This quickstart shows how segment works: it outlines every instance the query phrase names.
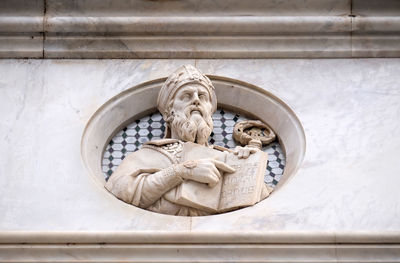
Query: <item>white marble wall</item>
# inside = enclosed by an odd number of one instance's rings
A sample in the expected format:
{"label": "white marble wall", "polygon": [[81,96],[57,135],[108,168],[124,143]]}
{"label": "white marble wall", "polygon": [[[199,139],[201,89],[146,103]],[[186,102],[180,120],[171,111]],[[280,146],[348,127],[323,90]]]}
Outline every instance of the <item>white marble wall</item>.
{"label": "white marble wall", "polygon": [[[400,128],[400,59],[298,59],[260,60],[0,60],[0,110],[2,118],[0,127],[0,262],[212,262],[400,262],[400,191],[398,191],[400,168],[398,157],[400,153],[400,140],[397,135]],[[94,112],[111,97],[141,82],[165,76],[179,66],[186,63],[194,64],[205,73],[239,79],[256,85],[273,93],[285,101],[297,114],[305,129],[307,144],[305,160],[294,178],[264,201],[252,207],[220,215],[193,218],[168,216],[145,211],[118,200],[93,181],[84,166],[81,155],[81,138],[86,124]]]}
{"label": "white marble wall", "polygon": [[[400,231],[400,194],[398,190],[400,166],[398,161],[400,142],[398,137],[400,108],[400,59],[362,59],[356,60],[337,59],[333,60],[87,60],[0,60],[0,93],[2,120],[0,124],[0,173],[3,177],[0,181],[0,231],[20,230],[61,231],[175,230],[180,231],[258,231],[262,233],[292,233],[296,231],[344,233],[351,231],[379,232]],[[239,79],[259,86],[277,95],[293,108],[305,128],[307,143],[305,162],[292,181],[269,198],[253,207],[222,215],[188,219],[155,214],[128,205],[116,199],[91,181],[81,161],[80,142],[84,127],[95,110],[114,95],[141,82],[165,76],[183,63],[193,63],[206,73]]]}

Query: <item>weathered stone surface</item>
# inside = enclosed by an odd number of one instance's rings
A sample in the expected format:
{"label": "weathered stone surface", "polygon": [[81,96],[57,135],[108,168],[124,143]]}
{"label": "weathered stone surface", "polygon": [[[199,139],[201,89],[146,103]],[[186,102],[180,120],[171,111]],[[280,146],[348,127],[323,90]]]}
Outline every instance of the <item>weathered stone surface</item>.
{"label": "weathered stone surface", "polygon": [[[385,57],[399,57],[400,51],[397,44],[400,35],[399,10],[397,1],[357,1],[309,0],[300,2],[291,0],[279,1],[258,1],[245,2],[236,0],[224,1],[204,1],[200,4],[196,1],[141,1],[137,0],[125,1],[68,1],[62,0],[42,1],[8,0],[0,2],[0,25],[1,41],[0,57],[5,58],[27,57],[36,58],[316,58]],[[27,44],[28,37],[34,37],[32,41]]]}
{"label": "weathered stone surface", "polygon": [[[87,259],[89,254],[101,256],[98,247],[107,248],[110,261],[120,261],[121,250],[131,259],[141,251],[158,262],[165,253],[187,248],[186,253],[198,253],[198,258],[218,260],[218,256],[232,255],[232,260],[240,261],[242,255],[260,261],[312,259],[346,261],[398,261],[400,224],[398,220],[400,195],[398,187],[400,169],[398,162],[400,142],[396,132],[400,129],[398,88],[400,64],[399,59],[323,60],[285,60],[50,60],[1,60],[0,67],[2,74],[0,94],[0,109],[2,113],[0,149],[0,172],[3,176],[0,182],[1,238],[1,260],[9,262],[11,257],[20,260],[32,260],[32,253],[36,253],[38,261]],[[164,77],[182,64],[196,65],[204,73],[235,78],[251,83],[271,92],[289,104],[298,116],[305,130],[307,145],[304,162],[295,177],[265,200],[254,206],[224,214],[192,218],[167,216],[139,209],[119,201],[93,182],[81,159],[81,140],[85,126],[94,112],[110,98],[141,82]],[[215,251],[226,251],[211,255],[204,252],[213,248],[209,243],[220,244]],[[146,242],[156,253],[143,252]],[[277,250],[277,243],[288,249]],[[249,255],[245,254],[251,246],[254,250]],[[66,243],[83,244],[74,246]],[[25,248],[21,243],[28,243]],[[93,251],[88,244],[93,244]]]}

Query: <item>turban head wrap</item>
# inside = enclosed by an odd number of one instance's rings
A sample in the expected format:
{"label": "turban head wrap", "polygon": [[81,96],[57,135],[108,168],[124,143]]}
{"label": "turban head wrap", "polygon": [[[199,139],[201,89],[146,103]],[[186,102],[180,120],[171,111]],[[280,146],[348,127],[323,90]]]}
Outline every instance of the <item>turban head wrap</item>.
{"label": "turban head wrap", "polygon": [[214,113],[217,107],[217,101],[214,87],[212,83],[208,77],[204,75],[196,68],[191,65],[184,65],[179,68],[173,73],[170,75],[163,85],[159,93],[157,101],[157,105],[158,109],[163,116],[166,121],[169,114],[169,110],[170,103],[174,98],[177,91],[182,87],[187,84],[199,84],[205,87],[209,93],[209,95],[212,105],[212,113]]}

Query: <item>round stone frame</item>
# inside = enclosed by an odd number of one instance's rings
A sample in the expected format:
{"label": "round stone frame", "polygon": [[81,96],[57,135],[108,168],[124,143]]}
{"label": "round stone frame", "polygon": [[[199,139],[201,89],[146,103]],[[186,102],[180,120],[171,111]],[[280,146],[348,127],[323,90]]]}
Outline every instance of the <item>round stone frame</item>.
{"label": "round stone frame", "polygon": [[[218,100],[218,106],[262,121],[268,124],[277,135],[286,156],[286,166],[281,179],[273,191],[275,192],[285,185],[290,178],[296,173],[304,158],[306,144],[304,130],[298,118],[288,105],[271,93],[263,89],[248,83],[224,77],[208,75],[215,87]],[[161,78],[140,84],[122,92],[109,100],[96,111],[90,119],[83,133],[81,144],[81,152],[84,164],[97,184],[104,188],[105,181],[101,167],[101,163],[105,148],[112,137],[122,128],[136,119],[143,117],[156,110],[156,104],[158,93],[166,78]]]}

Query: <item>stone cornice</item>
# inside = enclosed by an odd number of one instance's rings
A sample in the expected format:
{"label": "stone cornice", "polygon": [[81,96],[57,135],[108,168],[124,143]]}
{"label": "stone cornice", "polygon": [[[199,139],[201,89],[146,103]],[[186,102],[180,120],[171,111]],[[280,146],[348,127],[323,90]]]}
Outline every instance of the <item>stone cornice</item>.
{"label": "stone cornice", "polygon": [[342,234],[324,233],[272,233],[268,234],[239,232],[235,233],[175,233],[133,232],[6,232],[0,233],[0,262],[95,262],[159,262],[300,262],[400,262],[400,234],[395,232],[381,233],[364,233],[350,232]]}
{"label": "stone cornice", "polygon": [[197,231],[191,232],[155,231],[99,231],[95,232],[81,231],[4,231],[0,233],[0,244],[68,244],[72,243],[77,244],[146,244],[213,244],[348,244],[396,244],[400,245],[400,232],[396,231],[373,231],[369,232],[351,231],[323,232],[319,231],[277,232],[278,231],[258,232],[239,231],[237,232]]}
{"label": "stone cornice", "polygon": [[[195,58],[341,58],[374,57],[400,57],[400,19],[388,6],[376,13],[364,11],[361,5],[346,1],[337,2],[325,0],[326,11],[321,7],[321,3],[314,1],[306,1],[308,6],[300,8],[293,3],[274,4],[257,1],[253,2],[246,10],[238,4],[233,8],[225,2],[209,3],[210,7],[188,6],[171,3],[163,3],[163,8],[169,12],[158,9],[161,3],[117,2],[108,8],[95,0],[89,5],[88,1],[80,3],[81,6],[74,6],[64,1],[52,1],[35,6],[31,5],[21,14],[23,5],[11,4],[7,14],[0,12],[0,58],[7,58]],[[388,16],[381,15],[387,12]]]}

